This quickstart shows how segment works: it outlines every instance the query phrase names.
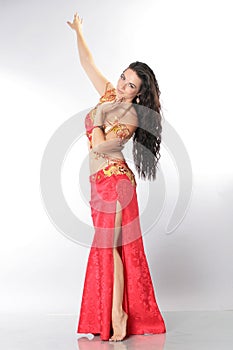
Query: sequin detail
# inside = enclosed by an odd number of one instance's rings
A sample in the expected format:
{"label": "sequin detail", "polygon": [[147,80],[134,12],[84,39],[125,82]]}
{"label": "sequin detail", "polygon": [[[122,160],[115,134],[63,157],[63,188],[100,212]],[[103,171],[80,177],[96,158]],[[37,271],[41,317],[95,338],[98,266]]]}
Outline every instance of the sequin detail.
{"label": "sequin detail", "polygon": [[100,98],[99,103],[108,102],[115,100],[116,96],[116,89],[114,88],[112,89],[107,90],[105,94]]}
{"label": "sequin detail", "polygon": [[116,123],[115,121],[109,129],[108,130],[106,124],[104,124],[105,135],[111,132],[112,130],[119,138],[124,139],[128,137],[130,133],[128,128],[127,128],[126,124],[119,123],[118,120]]}

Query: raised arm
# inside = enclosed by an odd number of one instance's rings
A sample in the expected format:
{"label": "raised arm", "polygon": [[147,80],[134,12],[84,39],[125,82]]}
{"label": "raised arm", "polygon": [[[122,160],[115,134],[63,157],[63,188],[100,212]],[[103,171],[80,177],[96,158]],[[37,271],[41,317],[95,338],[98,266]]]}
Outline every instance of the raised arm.
{"label": "raised arm", "polygon": [[[76,32],[77,38],[77,43],[80,61],[81,64],[87,75],[98,92],[101,96],[105,93],[106,84],[108,81],[105,76],[101,73],[95,64],[93,57],[87,45],[83,35],[82,28],[82,24],[83,20],[81,19],[77,13],[75,13],[74,18],[72,23],[68,21],[67,22],[70,27]],[[109,85],[110,88],[113,87],[110,83]]]}

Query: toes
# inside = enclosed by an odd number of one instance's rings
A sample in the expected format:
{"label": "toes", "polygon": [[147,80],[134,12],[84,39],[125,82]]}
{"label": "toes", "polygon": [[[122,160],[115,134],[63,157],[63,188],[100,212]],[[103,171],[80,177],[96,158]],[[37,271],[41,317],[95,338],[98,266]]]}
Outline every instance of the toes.
{"label": "toes", "polygon": [[117,336],[113,336],[108,340],[111,342],[118,342],[123,341],[124,338],[121,336],[119,336],[115,335]]}

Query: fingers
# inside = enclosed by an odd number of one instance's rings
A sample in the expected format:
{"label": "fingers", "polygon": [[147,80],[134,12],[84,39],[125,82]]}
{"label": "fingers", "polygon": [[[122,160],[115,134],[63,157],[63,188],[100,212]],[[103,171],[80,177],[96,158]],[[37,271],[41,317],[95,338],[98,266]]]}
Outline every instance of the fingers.
{"label": "fingers", "polygon": [[115,151],[121,151],[124,147],[121,139],[120,138],[116,138],[111,140],[110,141],[112,146],[112,150]]}
{"label": "fingers", "polygon": [[75,12],[74,16],[74,20],[78,20],[82,25],[83,19],[83,18],[79,16],[77,12]]}
{"label": "fingers", "polygon": [[80,24],[81,26],[83,22],[83,18],[80,17],[77,12],[75,12],[73,20],[73,22],[67,21],[67,23],[72,29],[81,28]]}

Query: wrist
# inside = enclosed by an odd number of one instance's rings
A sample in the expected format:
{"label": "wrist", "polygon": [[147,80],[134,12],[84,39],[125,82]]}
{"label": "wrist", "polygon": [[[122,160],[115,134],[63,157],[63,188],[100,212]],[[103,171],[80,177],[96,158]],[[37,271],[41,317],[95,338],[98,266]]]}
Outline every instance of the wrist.
{"label": "wrist", "polygon": [[92,129],[93,130],[96,128],[98,128],[102,130],[103,132],[104,130],[104,126],[102,125],[94,125]]}
{"label": "wrist", "polygon": [[82,35],[82,31],[81,27],[77,27],[76,29],[75,27],[75,31],[77,36]]}

